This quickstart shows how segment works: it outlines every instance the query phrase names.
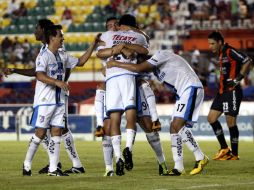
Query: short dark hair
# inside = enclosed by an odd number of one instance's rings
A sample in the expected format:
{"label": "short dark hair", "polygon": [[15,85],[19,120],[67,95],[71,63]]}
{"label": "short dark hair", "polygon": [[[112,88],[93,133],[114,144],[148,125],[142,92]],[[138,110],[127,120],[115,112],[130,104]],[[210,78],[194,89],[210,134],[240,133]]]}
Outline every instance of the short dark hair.
{"label": "short dark hair", "polygon": [[212,39],[218,42],[219,41],[221,41],[223,45],[224,43],[224,38],[221,33],[217,31],[214,31],[208,35],[208,39]]}
{"label": "short dark hair", "polygon": [[60,25],[51,25],[47,27],[46,27],[44,32],[46,43],[50,44],[49,43],[51,35],[52,36],[54,36],[54,38],[57,34],[57,30],[61,30],[62,28],[62,26]]}
{"label": "short dark hair", "polygon": [[114,16],[110,16],[112,17],[108,17],[106,20],[106,24],[105,22],[106,31],[107,29],[107,25],[109,21],[113,20],[117,20],[118,19]]}
{"label": "short dark hair", "polygon": [[47,19],[42,19],[38,20],[38,25],[43,29],[44,29],[49,26],[54,25],[54,24],[51,20]]}
{"label": "short dark hair", "polygon": [[134,16],[130,14],[126,14],[124,15],[120,18],[119,23],[120,26],[123,25],[131,26],[137,28],[137,22],[135,16]]}

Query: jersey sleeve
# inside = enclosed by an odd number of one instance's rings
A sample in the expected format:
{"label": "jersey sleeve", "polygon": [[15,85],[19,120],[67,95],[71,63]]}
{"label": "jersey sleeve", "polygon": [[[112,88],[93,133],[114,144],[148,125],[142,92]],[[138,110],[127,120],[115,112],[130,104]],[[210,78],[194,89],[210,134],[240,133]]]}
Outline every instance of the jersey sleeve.
{"label": "jersey sleeve", "polygon": [[159,51],[157,52],[149,59],[146,61],[156,67],[162,64],[167,58],[166,54],[164,53],[166,52]]}
{"label": "jersey sleeve", "polygon": [[236,49],[231,49],[229,53],[230,58],[236,61],[237,63],[244,64],[247,62],[248,58],[247,56],[242,53],[235,50]]}
{"label": "jersey sleeve", "polygon": [[36,68],[35,72],[46,72],[47,70],[47,58],[45,52],[44,54],[40,54],[37,56],[35,64],[36,64]]}
{"label": "jersey sleeve", "polygon": [[149,45],[145,37],[143,36],[145,35],[139,34],[140,36],[138,39],[137,45],[138,44],[139,44],[143,46],[144,48],[148,49],[149,47]]}
{"label": "jersey sleeve", "polygon": [[67,63],[66,68],[72,69],[76,67],[79,63],[79,59],[69,54],[66,54]]}

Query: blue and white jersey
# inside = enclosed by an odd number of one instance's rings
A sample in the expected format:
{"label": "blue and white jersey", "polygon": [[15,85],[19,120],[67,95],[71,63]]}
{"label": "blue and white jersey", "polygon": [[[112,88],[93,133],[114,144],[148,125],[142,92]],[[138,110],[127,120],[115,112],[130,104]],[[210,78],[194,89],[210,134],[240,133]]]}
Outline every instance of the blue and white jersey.
{"label": "blue and white jersey", "polygon": [[180,56],[175,54],[172,52],[168,50],[157,51],[149,60],[146,61],[155,66],[154,74],[160,82],[165,84],[168,87],[175,92],[178,97],[180,97],[185,90],[190,86],[203,88],[202,84],[194,71],[185,59],[184,59]]}
{"label": "blue and white jersey", "polygon": [[[66,53],[66,52],[60,48],[56,54],[54,54],[47,48],[43,48],[36,59],[36,72],[45,72],[47,76],[63,81],[65,76],[66,70],[68,68],[73,69],[78,63],[78,58],[73,57]],[[64,97],[66,94],[66,92],[63,93],[61,89],[58,87],[46,84],[38,80],[37,80],[35,89],[34,104],[33,106],[35,107],[39,105],[47,105],[64,104],[65,100]]]}
{"label": "blue and white jersey", "polygon": [[[127,31],[108,31],[102,34],[101,36],[101,40],[105,42],[106,44],[105,48],[110,48],[114,46],[122,43],[131,44],[137,44],[143,46],[143,47],[148,49],[148,44],[145,38],[142,34],[129,30]],[[138,74],[121,68],[113,67],[111,68],[107,68],[106,71],[106,80],[108,80],[113,77],[116,76],[127,74],[134,75]],[[119,54],[119,55],[113,57],[113,59],[124,63],[131,63],[135,64],[137,63],[137,59],[136,58],[130,59],[126,58],[123,54]]]}

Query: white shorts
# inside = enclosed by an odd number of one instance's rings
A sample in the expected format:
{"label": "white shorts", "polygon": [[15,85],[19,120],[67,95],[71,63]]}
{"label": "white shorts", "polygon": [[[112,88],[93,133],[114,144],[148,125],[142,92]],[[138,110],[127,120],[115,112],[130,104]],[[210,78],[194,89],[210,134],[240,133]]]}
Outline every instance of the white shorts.
{"label": "white shorts", "polygon": [[65,123],[65,116],[64,118],[65,112],[65,105],[41,105],[36,107],[35,106],[33,113],[30,124],[31,124],[32,127],[39,128],[49,128],[50,126],[63,128]]}
{"label": "white shorts", "polygon": [[143,89],[140,85],[138,88],[137,95],[137,113],[138,117],[150,116],[150,114],[148,104],[145,97]]}
{"label": "white shorts", "polygon": [[[104,110],[103,108],[103,121],[107,119],[111,119],[110,118],[107,114],[106,105],[106,95],[105,95],[104,94],[103,101],[104,99],[103,104],[104,102],[103,106]],[[106,94],[106,91],[105,93]]]}
{"label": "white shorts", "polygon": [[124,111],[130,109],[136,109],[136,83],[135,76],[131,75],[121,75],[113,78],[107,81],[106,86],[106,104],[107,116],[110,112],[119,111]]}
{"label": "white shorts", "polygon": [[181,118],[185,120],[191,125],[196,122],[197,122],[199,116],[199,112],[203,102],[204,96],[204,92],[203,88],[197,87],[188,87],[183,93],[180,98],[176,101],[173,114],[172,117],[172,119],[176,117],[179,118]]}

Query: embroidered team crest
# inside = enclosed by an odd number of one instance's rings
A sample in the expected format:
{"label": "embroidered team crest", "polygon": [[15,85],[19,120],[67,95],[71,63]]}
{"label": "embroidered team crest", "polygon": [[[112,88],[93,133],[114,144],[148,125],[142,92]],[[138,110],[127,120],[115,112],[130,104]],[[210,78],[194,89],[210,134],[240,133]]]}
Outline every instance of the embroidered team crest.
{"label": "embroidered team crest", "polygon": [[40,123],[44,122],[45,118],[45,116],[40,115],[39,117],[39,121]]}

